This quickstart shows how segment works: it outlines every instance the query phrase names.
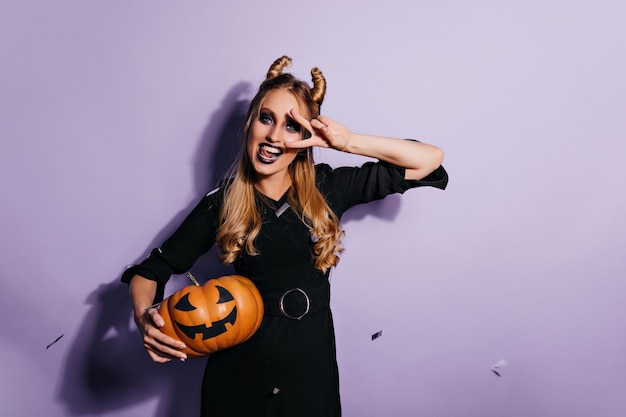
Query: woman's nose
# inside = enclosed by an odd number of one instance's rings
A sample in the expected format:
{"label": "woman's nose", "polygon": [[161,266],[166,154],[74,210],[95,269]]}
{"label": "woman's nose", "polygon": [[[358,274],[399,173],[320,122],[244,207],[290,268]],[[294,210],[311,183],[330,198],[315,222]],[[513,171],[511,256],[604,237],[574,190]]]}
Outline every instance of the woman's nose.
{"label": "woman's nose", "polygon": [[268,141],[272,143],[280,143],[284,139],[280,129],[278,127],[274,126],[273,126],[268,133],[267,138]]}

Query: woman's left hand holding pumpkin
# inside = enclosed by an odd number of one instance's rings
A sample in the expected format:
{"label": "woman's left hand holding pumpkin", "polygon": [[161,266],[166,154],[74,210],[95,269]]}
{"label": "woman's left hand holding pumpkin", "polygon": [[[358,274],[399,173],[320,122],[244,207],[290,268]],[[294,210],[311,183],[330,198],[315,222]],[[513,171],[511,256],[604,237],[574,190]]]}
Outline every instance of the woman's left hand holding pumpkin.
{"label": "woman's left hand holding pumpkin", "polygon": [[131,280],[129,284],[129,289],[134,311],[134,320],[142,337],[144,345],[149,355],[153,361],[161,363],[168,362],[173,358],[183,360],[188,356],[179,350],[185,348],[185,344],[161,332],[160,327],[164,326],[164,321],[157,309],[152,306],[147,307],[154,297],[156,290],[156,283],[139,275],[135,275]]}

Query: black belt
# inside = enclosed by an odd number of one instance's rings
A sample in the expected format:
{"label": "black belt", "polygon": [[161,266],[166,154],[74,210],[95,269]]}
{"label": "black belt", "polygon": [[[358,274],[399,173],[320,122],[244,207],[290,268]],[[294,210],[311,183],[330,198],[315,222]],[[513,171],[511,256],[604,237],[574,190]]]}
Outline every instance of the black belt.
{"label": "black belt", "polygon": [[266,294],[264,298],[265,314],[284,317],[295,320],[299,320],[309,314],[313,314],[328,308],[330,301],[330,285],[322,285],[315,288],[309,288],[305,289],[299,288],[294,288],[281,293],[276,293]]}

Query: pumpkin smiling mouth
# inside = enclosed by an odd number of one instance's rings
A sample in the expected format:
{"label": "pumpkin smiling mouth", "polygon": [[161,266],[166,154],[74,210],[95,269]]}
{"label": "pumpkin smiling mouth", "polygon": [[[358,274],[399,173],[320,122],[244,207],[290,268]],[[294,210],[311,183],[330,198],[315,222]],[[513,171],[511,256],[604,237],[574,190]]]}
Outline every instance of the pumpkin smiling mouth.
{"label": "pumpkin smiling mouth", "polygon": [[257,159],[261,162],[265,164],[269,164],[273,163],[280,158],[283,153],[282,149],[271,145],[266,143],[259,144],[257,155]]}
{"label": "pumpkin smiling mouth", "polygon": [[201,334],[203,340],[219,336],[227,331],[226,323],[234,325],[237,317],[237,309],[235,306],[230,314],[223,319],[212,322],[212,326],[207,326],[203,324],[199,325],[191,326],[184,325],[176,321],[177,325],[186,336],[191,339],[195,338],[196,334]]}

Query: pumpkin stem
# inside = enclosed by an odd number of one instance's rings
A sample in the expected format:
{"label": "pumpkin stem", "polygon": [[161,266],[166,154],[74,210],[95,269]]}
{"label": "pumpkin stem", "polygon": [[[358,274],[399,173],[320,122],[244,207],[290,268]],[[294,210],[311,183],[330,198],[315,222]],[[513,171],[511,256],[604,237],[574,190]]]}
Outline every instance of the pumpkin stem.
{"label": "pumpkin stem", "polygon": [[190,280],[197,286],[201,286],[200,285],[193,275],[192,274],[188,272],[187,275]]}

